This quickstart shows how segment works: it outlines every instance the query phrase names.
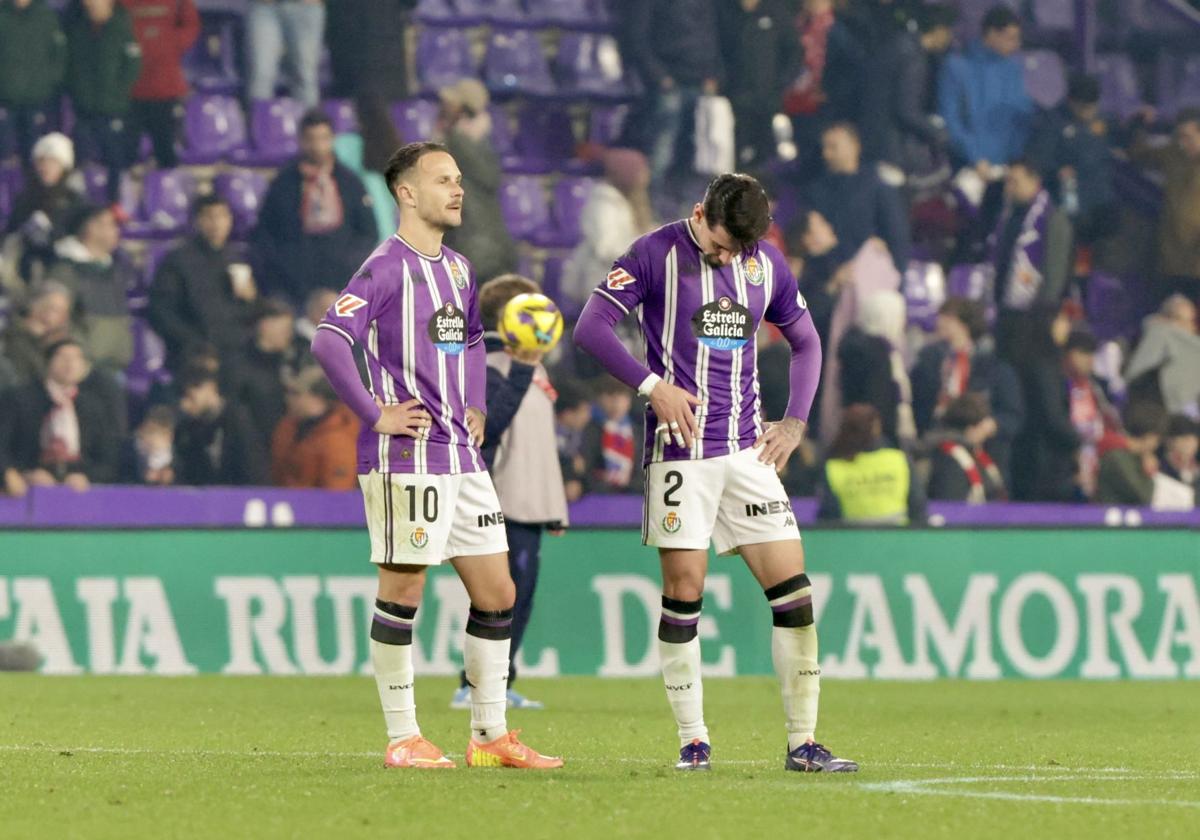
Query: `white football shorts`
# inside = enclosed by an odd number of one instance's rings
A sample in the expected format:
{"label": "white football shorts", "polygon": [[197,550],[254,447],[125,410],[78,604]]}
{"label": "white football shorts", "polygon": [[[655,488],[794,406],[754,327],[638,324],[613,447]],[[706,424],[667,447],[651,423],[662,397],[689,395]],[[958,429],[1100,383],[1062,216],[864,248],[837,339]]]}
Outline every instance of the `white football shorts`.
{"label": "white football shorts", "polygon": [[450,558],[504,553],[508,551],[503,514],[489,473],[483,472],[449,475],[385,473],[372,471],[358,477],[364,500],[371,545],[371,562],[378,564],[437,565]]}
{"label": "white football shorts", "polygon": [[711,540],[718,554],[734,554],[743,545],[801,538],[786,492],[774,467],[758,460],[759,449],[747,448],[735,454],[700,460],[672,461],[653,463],[647,466],[643,522],[643,544],[661,548],[708,549]]}

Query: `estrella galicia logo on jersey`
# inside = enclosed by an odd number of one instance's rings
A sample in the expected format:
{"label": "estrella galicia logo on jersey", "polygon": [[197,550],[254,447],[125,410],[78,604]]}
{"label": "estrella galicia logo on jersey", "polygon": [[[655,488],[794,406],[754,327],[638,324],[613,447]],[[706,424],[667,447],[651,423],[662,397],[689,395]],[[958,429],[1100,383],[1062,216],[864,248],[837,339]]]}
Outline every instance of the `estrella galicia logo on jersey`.
{"label": "estrella galicia logo on jersey", "polygon": [[452,280],[456,288],[461,290],[466,288],[467,284],[467,280],[459,266],[456,262],[450,261],[449,266]]}
{"label": "estrella galicia logo on jersey", "polygon": [[348,318],[352,316],[354,312],[368,305],[367,301],[350,293],[345,293],[334,303],[334,310],[336,315],[341,318]]}
{"label": "estrella galicia logo on jersey", "polygon": [[436,310],[428,325],[428,331],[432,341],[439,351],[452,355],[456,355],[464,351],[466,339],[466,320],[462,312],[455,306],[453,302],[447,301],[442,307]]}
{"label": "estrella galicia logo on jersey", "polygon": [[409,539],[410,543],[414,548],[419,549],[425,548],[429,541],[429,533],[422,527],[416,527],[411,533]]}
{"label": "estrella galicia logo on jersey", "polygon": [[609,290],[619,290],[633,283],[637,280],[623,268],[617,267],[608,273],[606,280],[606,285]]}
{"label": "estrella galicia logo on jersey", "polygon": [[662,521],[662,526],[667,533],[674,534],[681,528],[682,520],[675,511],[671,511],[666,514]]}
{"label": "estrella galicia logo on jersey", "polygon": [[753,336],[754,326],[752,315],[748,309],[727,296],[722,296],[718,300],[708,303],[696,311],[691,320],[692,330],[700,342],[713,349],[731,351],[741,347]]}
{"label": "estrella galicia logo on jersey", "polygon": [[751,256],[744,261],[743,266],[743,273],[747,282],[754,286],[760,286],[764,282],[765,276],[764,271],[761,265],[755,257]]}

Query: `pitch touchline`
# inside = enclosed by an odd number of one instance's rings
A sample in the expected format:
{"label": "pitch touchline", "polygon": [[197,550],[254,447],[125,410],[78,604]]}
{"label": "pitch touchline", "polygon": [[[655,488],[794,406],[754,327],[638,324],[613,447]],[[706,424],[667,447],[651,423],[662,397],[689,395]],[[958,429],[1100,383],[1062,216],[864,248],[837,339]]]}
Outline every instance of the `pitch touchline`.
{"label": "pitch touchline", "polygon": [[[92,746],[63,746],[16,744],[0,744],[0,752],[86,753],[92,754],[141,755],[191,755],[245,757],[307,757],[370,758],[379,756],[380,752],[306,750],[308,751],[196,749],[176,748],[172,749]],[[1200,774],[1192,771],[1158,771],[1130,773],[1129,769],[1110,767],[1072,767],[1057,765],[1038,765],[923,763],[879,761],[870,763],[867,767],[914,769],[960,769],[982,771],[990,770],[1034,772],[1074,776],[1081,774],[1104,774],[1119,775],[1124,778],[1196,779]],[[976,781],[975,777],[957,777],[953,779],[920,780],[867,783],[862,786],[925,784]],[[771,766],[778,763],[770,759],[720,760],[720,765],[737,766]],[[615,763],[665,766],[663,759],[647,758],[616,758]],[[612,763],[612,759],[589,762],[592,763]],[[997,780],[997,777],[980,777],[980,780]]]}
{"label": "pitch touchline", "polygon": [[[860,789],[873,792],[914,795],[988,799],[1029,802],[1042,802],[1058,804],[1114,805],[1128,806],[1135,805],[1170,806],[1190,808],[1200,808],[1200,801],[1153,799],[1125,799],[1084,796],[1063,796],[992,791],[952,790],[940,788],[935,785],[960,785],[976,783],[1017,782],[1045,782],[1045,778],[1012,776],[1000,777],[979,776],[975,777],[949,777],[921,780],[903,780],[860,784]],[[1164,778],[1158,775],[1133,774],[1124,778],[1139,780]],[[1082,780],[1088,777],[1077,777],[1073,780]]]}

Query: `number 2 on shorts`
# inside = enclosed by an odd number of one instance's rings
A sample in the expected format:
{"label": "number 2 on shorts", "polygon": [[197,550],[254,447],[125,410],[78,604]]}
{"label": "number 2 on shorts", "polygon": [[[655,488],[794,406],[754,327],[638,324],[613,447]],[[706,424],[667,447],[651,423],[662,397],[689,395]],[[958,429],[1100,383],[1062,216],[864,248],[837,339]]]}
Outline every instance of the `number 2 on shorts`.
{"label": "number 2 on shorts", "polygon": [[663,502],[665,506],[672,507],[678,507],[682,503],[678,500],[672,497],[681,487],[683,482],[683,476],[678,470],[670,470],[665,475],[665,479],[668,485],[663,495]]}

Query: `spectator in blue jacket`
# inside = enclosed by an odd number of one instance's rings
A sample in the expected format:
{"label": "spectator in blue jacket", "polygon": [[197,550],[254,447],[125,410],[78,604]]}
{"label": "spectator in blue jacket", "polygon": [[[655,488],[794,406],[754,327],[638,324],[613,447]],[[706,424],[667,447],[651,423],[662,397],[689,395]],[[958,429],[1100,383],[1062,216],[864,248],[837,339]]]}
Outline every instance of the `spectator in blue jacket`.
{"label": "spectator in blue jacket", "polygon": [[993,165],[1006,164],[1024,152],[1035,107],[1026,89],[1022,65],[1015,56],[1021,45],[1021,25],[1016,13],[1006,5],[996,5],[984,17],[982,39],[972,43],[964,50],[947,58],[941,70],[938,95],[938,109],[946,124],[953,152],[960,162],[978,169],[986,179]]}

